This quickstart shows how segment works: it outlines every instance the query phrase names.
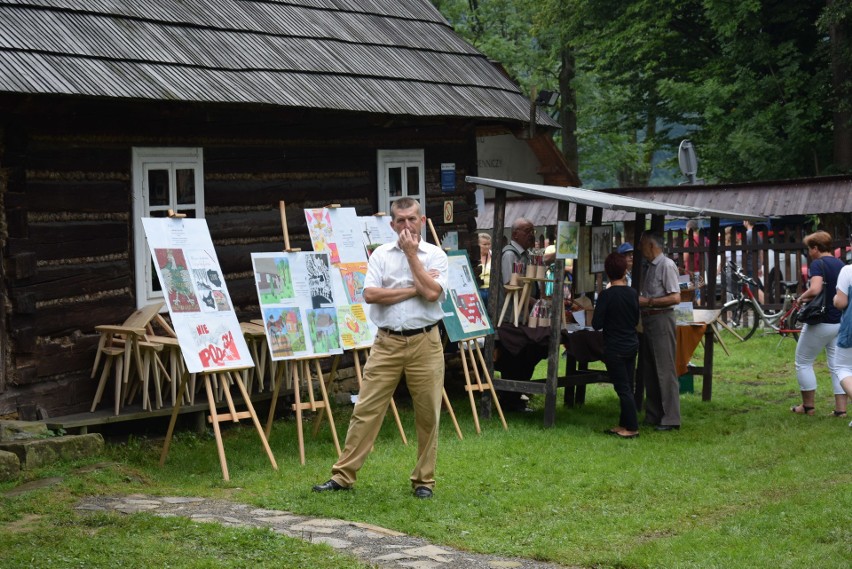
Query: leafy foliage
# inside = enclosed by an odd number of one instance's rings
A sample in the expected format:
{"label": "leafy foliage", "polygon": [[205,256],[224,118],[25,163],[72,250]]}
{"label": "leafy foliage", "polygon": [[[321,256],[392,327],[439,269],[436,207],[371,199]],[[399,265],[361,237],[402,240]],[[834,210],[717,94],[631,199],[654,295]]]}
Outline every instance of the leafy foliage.
{"label": "leafy foliage", "polygon": [[[462,35],[489,56],[501,62],[524,89],[560,87],[564,99],[576,93],[577,122],[576,133],[581,177],[587,185],[645,185],[660,169],[674,173],[678,141],[689,136],[700,155],[700,176],[711,182],[786,178],[835,173],[848,166],[834,164],[832,131],[844,128],[835,113],[849,107],[850,78],[842,72],[852,68],[852,51],[847,32],[852,21],[852,1],[748,0],[733,3],[722,0],[468,0],[435,0],[435,4]],[[566,62],[577,61],[567,83],[562,76]]]}

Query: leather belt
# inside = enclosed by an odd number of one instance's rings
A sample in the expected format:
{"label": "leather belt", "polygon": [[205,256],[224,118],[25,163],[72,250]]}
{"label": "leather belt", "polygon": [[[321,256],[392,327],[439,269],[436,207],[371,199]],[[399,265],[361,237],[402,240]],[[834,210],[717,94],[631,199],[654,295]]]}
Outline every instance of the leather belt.
{"label": "leather belt", "polygon": [[411,329],[398,331],[385,328],[379,328],[379,330],[391,335],[397,335],[407,337],[418,335],[424,333],[428,333],[435,325],[434,324],[421,328]]}
{"label": "leather belt", "polygon": [[653,315],[670,312],[674,309],[670,307],[671,308],[657,309],[645,310],[640,313],[643,315]]}

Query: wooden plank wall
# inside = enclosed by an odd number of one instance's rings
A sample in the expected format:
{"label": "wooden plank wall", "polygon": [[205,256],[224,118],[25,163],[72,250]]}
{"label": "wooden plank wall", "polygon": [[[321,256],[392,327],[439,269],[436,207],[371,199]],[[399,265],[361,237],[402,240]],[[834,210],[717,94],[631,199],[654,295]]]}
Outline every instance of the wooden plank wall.
{"label": "wooden plank wall", "polygon": [[[475,168],[475,141],[471,124],[433,119],[405,124],[382,117],[217,106],[16,99],[0,95],[0,110],[3,146],[0,150],[0,188],[3,192],[5,295],[11,305],[3,331],[6,359],[0,384],[0,415],[34,403],[53,416],[80,411],[89,406],[96,383],[88,378],[97,339],[95,325],[122,322],[135,308],[132,202],[132,147],[203,146],[205,162],[205,215],[240,319],[256,318],[259,313],[251,270],[250,252],[283,250],[278,202],[285,199],[292,247],[311,249],[302,209],[336,203],[357,208],[360,215],[374,214],[376,207],[376,153],[378,149],[424,148],[426,157],[427,213],[439,231],[458,230],[463,244],[475,228],[473,193],[462,180]],[[454,194],[440,193],[440,163],[455,162],[458,188]],[[441,224],[444,198],[454,200],[456,222],[447,228]]]}

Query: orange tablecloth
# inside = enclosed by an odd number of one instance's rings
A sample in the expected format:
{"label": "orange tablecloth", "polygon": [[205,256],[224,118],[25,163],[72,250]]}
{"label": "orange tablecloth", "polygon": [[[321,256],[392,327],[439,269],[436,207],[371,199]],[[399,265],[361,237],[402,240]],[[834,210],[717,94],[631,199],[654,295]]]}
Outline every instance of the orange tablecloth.
{"label": "orange tablecloth", "polygon": [[700,342],[706,330],[706,324],[698,323],[677,326],[676,360],[676,372],[678,376],[684,375],[688,369],[688,364],[696,348]]}

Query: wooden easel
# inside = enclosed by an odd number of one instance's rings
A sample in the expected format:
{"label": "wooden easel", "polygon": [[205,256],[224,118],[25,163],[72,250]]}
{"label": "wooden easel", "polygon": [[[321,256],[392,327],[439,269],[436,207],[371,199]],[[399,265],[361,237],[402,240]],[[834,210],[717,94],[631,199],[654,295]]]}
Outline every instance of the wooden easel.
{"label": "wooden easel", "polygon": [[[220,464],[225,482],[230,480],[219,423],[227,421],[238,423],[240,419],[251,418],[274,470],[278,471],[278,467],[259,420],[252,405],[250,397],[242,381],[241,372],[246,368],[231,368],[212,372],[206,372],[202,374],[208,399],[209,411],[208,421],[212,423],[214,431]],[[159,464],[163,466],[167,457],[176,421],[183,401],[185,388],[190,374],[185,370],[181,377],[177,401],[174,407],[164,443]],[[219,388],[223,393],[230,412],[223,414],[218,413],[211,379],[219,382]],[[237,412],[229,389],[232,383],[237,385],[247,407],[247,411]]]}
{"label": "wooden easel", "polygon": [[[453,422],[459,440],[464,439],[458,423],[453,409],[445,389],[442,389],[442,398]],[[434,241],[436,245],[440,247],[440,241],[431,219],[427,218],[427,224]]]}
{"label": "wooden easel", "polygon": [[[478,338],[471,338],[459,341],[459,350],[461,354],[466,386],[469,397],[477,435],[481,433],[476,403],[473,396],[474,391],[480,392],[491,391],[491,398],[495,405],[503,426],[504,430],[509,430],[489,373],[487,365],[478,343]],[[471,371],[475,381],[475,385],[471,380]],[[481,380],[484,375],[484,382]]]}
{"label": "wooden easel", "polygon": [[[270,433],[275,410],[281,386],[285,381],[285,377],[292,383],[294,395],[294,403],[290,406],[296,412],[300,463],[305,464],[304,432],[303,427],[303,411],[317,412],[324,409],[329,422],[335,449],[340,457],[341,451],[324,378],[320,366],[320,357],[313,356],[303,358],[287,360],[279,363],[274,383],[274,388],[265,433]],[[311,376],[311,363],[316,375],[320,389],[321,399],[317,400],[314,394]],[[303,403],[301,384],[305,380],[308,401]],[[314,437],[318,431],[318,425],[314,430]]]}
{"label": "wooden easel", "polygon": [[[300,457],[300,464],[305,465],[304,431],[303,424],[303,411],[315,412],[324,409],[329,422],[335,448],[339,456],[341,452],[325,381],[320,366],[320,359],[326,356],[310,356],[302,358],[292,359],[278,363],[275,375],[273,393],[265,431],[267,437],[271,431],[274,414],[282,383],[287,379],[293,387],[295,401],[291,407],[296,413],[298,438]],[[298,252],[302,250],[290,247],[289,234],[286,217],[286,204],[283,200],[279,202],[280,215],[285,246],[284,252]],[[314,394],[311,376],[311,363],[318,379],[321,395],[321,400],[317,401]],[[303,379],[306,383],[306,389],[308,397],[307,403],[302,401],[301,383]],[[318,431],[318,425],[314,430],[314,436]]]}
{"label": "wooden easel", "polygon": [[[223,475],[225,482],[230,480],[219,423],[226,421],[237,423],[242,419],[251,418],[274,470],[278,470],[277,464],[252,404],[251,399],[242,380],[242,372],[252,367],[243,365],[238,367],[228,367],[200,372],[203,377],[208,400],[209,412],[208,421],[212,423],[215,435],[218,454]],[[184,365],[180,378],[180,384],[177,390],[177,395],[160,458],[160,467],[164,465],[169,449],[175,426],[186,392],[187,383],[195,381],[196,373],[190,373]],[[237,412],[230,390],[231,384],[237,384],[248,411]],[[217,399],[214,394],[213,381],[217,382],[217,391],[225,399],[229,412],[221,415],[217,411]],[[169,209],[168,214],[169,218],[186,218],[185,214],[178,214]],[[168,332],[174,332],[165,322],[161,321]]]}

